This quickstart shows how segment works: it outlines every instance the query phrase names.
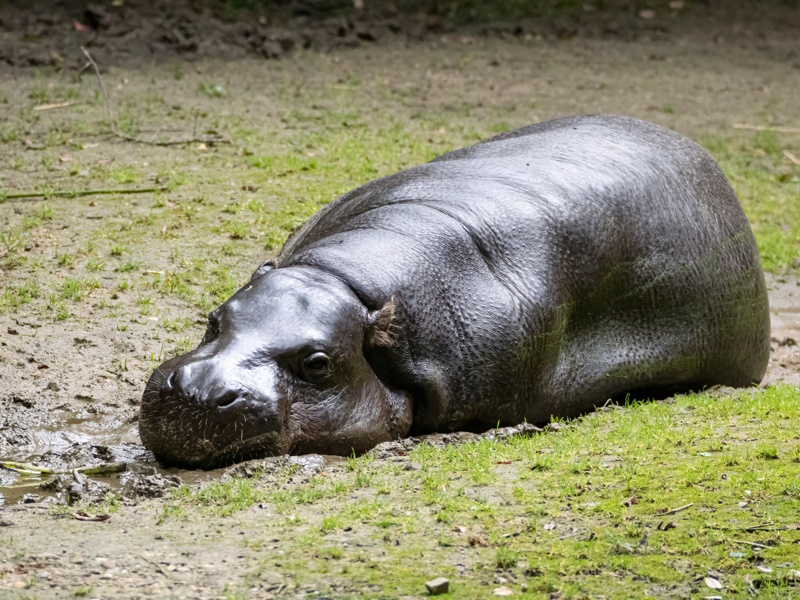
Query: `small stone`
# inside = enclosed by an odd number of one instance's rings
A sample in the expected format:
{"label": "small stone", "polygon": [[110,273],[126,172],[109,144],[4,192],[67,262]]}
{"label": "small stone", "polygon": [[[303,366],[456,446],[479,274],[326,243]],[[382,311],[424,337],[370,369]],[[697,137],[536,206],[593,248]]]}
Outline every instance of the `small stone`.
{"label": "small stone", "polygon": [[438,577],[438,578],[428,581],[425,584],[429,595],[439,595],[448,593],[449,589],[449,580],[443,577]]}
{"label": "small stone", "polygon": [[502,576],[496,575],[494,579],[494,583],[497,584],[504,584],[508,583],[508,580]]}
{"label": "small stone", "polygon": [[34,403],[33,400],[16,395],[11,395],[11,399],[13,403],[22,405],[24,407],[29,409],[34,407]]}
{"label": "small stone", "polygon": [[47,388],[48,390],[55,391],[60,391],[61,389],[60,385],[56,382],[52,381],[48,383]]}
{"label": "small stone", "polygon": [[704,577],[704,583],[708,588],[718,590],[722,589],[722,584],[716,578],[710,577]]}
{"label": "small stone", "polygon": [[656,13],[654,10],[650,9],[644,9],[639,11],[639,17],[645,20],[651,20],[655,18],[656,17]]}
{"label": "small stone", "polygon": [[685,4],[684,0],[671,0],[669,3],[669,8],[673,10],[681,10],[684,8]]}
{"label": "small stone", "polygon": [[528,584],[524,582],[520,584],[520,588],[523,593],[526,593],[528,590]]}
{"label": "small stone", "polygon": [[31,504],[35,503],[39,500],[40,496],[37,494],[29,493],[28,494],[24,494],[21,499],[23,504]]}
{"label": "small stone", "polygon": [[758,571],[762,573],[769,574],[773,572],[773,569],[769,567],[761,566],[763,565],[759,565],[756,567]]}
{"label": "small stone", "polygon": [[494,589],[492,593],[493,596],[499,596],[504,597],[513,595],[513,590],[506,586],[501,586]]}

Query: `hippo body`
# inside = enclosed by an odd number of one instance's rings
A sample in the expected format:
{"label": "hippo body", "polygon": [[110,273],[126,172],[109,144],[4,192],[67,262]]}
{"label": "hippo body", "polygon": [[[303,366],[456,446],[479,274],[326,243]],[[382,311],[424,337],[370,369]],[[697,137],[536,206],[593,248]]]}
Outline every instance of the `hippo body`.
{"label": "hippo body", "polygon": [[[152,376],[144,396],[140,429],[143,441],[164,462],[210,466],[255,455],[288,452],[352,453],[410,433],[479,429],[579,415],[626,393],[645,398],[718,384],[740,387],[759,382],[769,357],[769,316],[766,288],[753,235],[735,195],[715,160],[689,139],[646,122],[615,116],[586,116],[549,121],[510,132],[352,190],[316,214],[282,248],[276,266],[264,264],[249,283],[220,308],[223,319],[210,327],[229,332],[209,337],[195,351],[167,362]],[[311,340],[305,360],[319,371],[292,366],[276,356]],[[321,340],[334,346],[314,364],[312,346]],[[258,377],[259,369],[270,371],[266,388]]]}

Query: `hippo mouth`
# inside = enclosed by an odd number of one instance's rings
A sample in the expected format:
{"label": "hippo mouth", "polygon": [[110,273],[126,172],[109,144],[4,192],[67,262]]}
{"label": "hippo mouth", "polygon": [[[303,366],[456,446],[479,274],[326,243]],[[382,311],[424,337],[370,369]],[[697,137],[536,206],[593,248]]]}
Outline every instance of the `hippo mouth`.
{"label": "hippo mouth", "polygon": [[240,461],[288,453],[290,444],[288,427],[264,415],[259,404],[255,402],[238,402],[227,404],[221,407],[211,408],[175,395],[164,396],[158,388],[163,377],[157,372],[150,380],[143,395],[139,423],[139,431],[142,442],[162,465],[201,469],[211,469],[226,466]]}
{"label": "hippo mouth", "polygon": [[[199,428],[193,426],[184,418],[166,419],[160,416],[147,416],[143,409],[140,419],[140,436],[144,445],[152,451],[156,459],[165,466],[177,466],[202,469],[210,469],[222,467],[241,461],[287,453],[288,444],[283,443],[281,432],[269,431],[246,435],[244,427],[234,427],[233,435],[229,431],[230,427],[216,431],[214,426]],[[173,410],[172,417],[177,417]]]}

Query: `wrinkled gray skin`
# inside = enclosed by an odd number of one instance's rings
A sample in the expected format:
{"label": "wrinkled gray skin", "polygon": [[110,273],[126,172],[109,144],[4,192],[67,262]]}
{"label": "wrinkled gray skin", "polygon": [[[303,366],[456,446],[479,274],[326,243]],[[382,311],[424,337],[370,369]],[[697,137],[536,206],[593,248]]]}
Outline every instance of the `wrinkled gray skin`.
{"label": "wrinkled gray skin", "polygon": [[266,262],[243,288],[210,315],[208,332],[197,349],[164,363],[151,377],[143,397],[140,428],[142,441],[163,463],[209,467],[255,456],[285,453],[359,453],[381,442],[413,433],[484,428],[577,415],[628,393],[644,397],[717,384],[747,386],[762,379],[769,356],[769,316],[765,284],[754,239],[740,205],[718,165],[703,149],[680,135],[641,121],[611,115],[559,119],[510,132],[353,190],[316,214],[281,250],[277,266]]}

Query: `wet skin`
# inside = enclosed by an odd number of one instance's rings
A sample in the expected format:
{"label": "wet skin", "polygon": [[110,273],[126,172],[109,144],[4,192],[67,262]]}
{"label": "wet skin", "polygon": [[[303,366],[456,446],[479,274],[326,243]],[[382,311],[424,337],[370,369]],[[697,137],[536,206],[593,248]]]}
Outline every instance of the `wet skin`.
{"label": "wet skin", "polygon": [[210,315],[208,329],[198,349],[166,362],[153,374],[145,392],[145,402],[158,404],[158,412],[143,411],[141,421],[142,440],[163,462],[200,466],[211,466],[262,454],[311,453],[345,454],[364,451],[381,442],[405,435],[411,424],[411,404],[407,394],[391,391],[380,382],[364,357],[362,347],[381,311],[369,312],[350,289],[338,279],[314,268],[272,269],[269,264],[258,271],[250,282]]}
{"label": "wet skin", "polygon": [[353,190],[315,215],[281,250],[276,266],[266,262],[240,291],[210,315],[208,331],[198,349],[160,365],[145,387],[140,422],[141,440],[164,463],[207,468],[251,457],[284,453],[350,454],[411,433],[473,429],[574,416],[624,394],[657,395],[718,384],[745,386],[762,379],[769,354],[769,318],[766,291],[755,242],[737,199],[717,164],[704,150],[684,137],[641,121],[612,115],[555,120],[505,134]]}

